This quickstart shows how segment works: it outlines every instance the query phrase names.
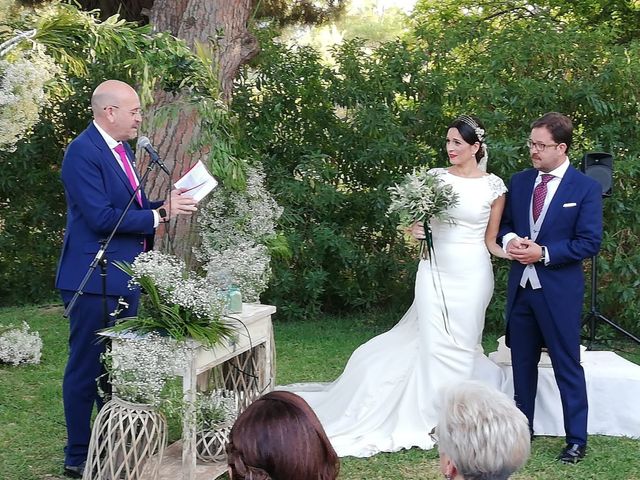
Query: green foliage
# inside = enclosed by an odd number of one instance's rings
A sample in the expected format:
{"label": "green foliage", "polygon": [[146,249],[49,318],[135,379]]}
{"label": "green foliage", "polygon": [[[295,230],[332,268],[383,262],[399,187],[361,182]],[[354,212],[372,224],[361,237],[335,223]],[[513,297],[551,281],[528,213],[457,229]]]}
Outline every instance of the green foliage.
{"label": "green foliage", "polygon": [[[54,123],[40,122],[35,129],[33,138],[45,137],[49,143],[23,141],[19,143],[16,153],[0,152],[0,161],[3,171],[0,181],[0,252],[0,303],[6,305],[27,303],[36,299],[42,300],[53,297],[53,278],[62,241],[64,222],[64,196],[57,165],[65,143],[64,137],[55,135]],[[43,114],[44,118],[56,117],[60,123],[65,123],[66,115],[78,109],[71,102],[61,115],[49,107]]]}
{"label": "green foliage", "polygon": [[[634,331],[640,328],[637,304],[629,301],[637,290],[640,255],[634,247],[640,240],[640,194],[637,159],[640,154],[640,75],[638,23],[622,25],[617,19],[636,14],[621,2],[539,2],[534,6],[522,1],[492,2],[426,1],[421,2],[413,19],[414,36],[368,50],[360,40],[348,41],[333,51],[333,68],[320,63],[316,52],[308,48],[288,49],[265,41],[257,72],[241,76],[233,108],[246,126],[246,143],[264,156],[270,184],[285,212],[280,224],[295,255],[290,259],[274,259],[274,277],[267,300],[280,305],[285,317],[312,316],[323,310],[368,307],[411,296],[412,255],[395,228],[395,219],[384,215],[389,201],[386,188],[414,166],[425,163],[429,166],[446,166],[442,143],[447,124],[456,116],[465,112],[479,116],[487,128],[490,153],[489,170],[507,180],[512,174],[531,165],[525,143],[531,122],[547,111],[559,111],[571,116],[575,125],[574,145],[570,154],[575,166],[585,151],[609,151],[615,156],[615,197],[605,201],[605,238],[601,254],[599,292],[600,309]],[[490,330],[502,329],[507,262],[496,261],[496,290],[487,321]]]}
{"label": "green foliage", "polygon": [[[568,115],[575,122],[574,144],[570,153],[575,167],[584,153],[590,151],[608,151],[615,157],[614,197],[604,201],[604,236],[599,265],[598,299],[600,310],[633,331],[640,330],[637,302],[629,301],[637,292],[640,257],[635,246],[640,239],[638,223],[640,196],[637,160],[640,155],[640,109],[638,99],[640,88],[640,44],[638,23],[631,25],[619,20],[627,14],[634,18],[640,13],[637,7],[630,12],[628,2],[600,2],[596,0],[567,3],[551,1],[536,2],[536,8],[530,8],[525,1],[488,2],[479,10],[474,2],[421,2],[415,17],[417,44],[430,54],[435,70],[446,75],[449,85],[444,93],[449,112],[471,111],[480,116],[488,130],[491,159],[489,168],[506,180],[513,173],[530,165],[526,150],[521,147],[528,136],[530,122],[547,111],[559,111]],[[502,321],[502,310],[496,308],[495,301],[503,302],[506,263],[501,262],[496,274],[496,294],[488,319],[491,327],[498,328]]]}
{"label": "green foliage", "polygon": [[322,310],[336,310],[385,304],[398,297],[407,300],[415,266],[404,240],[397,233],[397,218],[387,217],[388,197],[387,188],[405,173],[434,155],[434,149],[423,141],[424,131],[435,127],[425,126],[417,116],[415,99],[423,85],[419,75],[425,61],[419,52],[412,52],[407,45],[399,41],[384,45],[370,56],[365,54],[362,42],[356,40],[344,44],[335,51],[336,69],[322,66],[316,52],[309,48],[292,49],[265,43],[261,67],[255,76],[244,76],[238,86],[233,108],[246,125],[247,145],[261,153],[272,191],[285,210],[280,223],[293,254],[292,258],[277,258],[273,260],[274,277],[266,299],[280,306],[278,311],[288,318],[317,315]]}
{"label": "green foliage", "polygon": [[297,24],[319,24],[327,21],[339,16],[343,12],[346,2],[345,0],[298,0],[294,1],[288,0],[258,0],[253,2],[255,6],[254,9],[254,16],[264,21],[270,20],[281,27],[286,25]]}
{"label": "green foliage", "polygon": [[[150,27],[141,27],[114,16],[103,22],[97,21],[97,12],[85,13],[70,5],[55,2],[38,10],[24,10],[16,17],[2,20],[8,23],[0,28],[0,42],[14,37],[16,31],[36,28],[37,32],[32,40],[43,46],[63,72],[48,88],[49,104],[40,115],[40,120],[29,137],[21,140],[14,152],[0,151],[0,160],[3,170],[0,184],[0,305],[13,305],[45,300],[53,296],[55,270],[63,236],[65,208],[63,189],[59,179],[59,171],[65,146],[88,125],[91,116],[89,104],[92,90],[102,81],[109,78],[119,79],[136,86],[144,104],[152,103],[154,90],[188,94],[188,105],[179,102],[176,108],[190,108],[207,119],[200,124],[200,135],[192,147],[199,148],[204,144],[210,145],[210,165],[215,174],[229,186],[243,186],[243,162],[237,157],[228,115],[225,108],[217,101],[217,78],[203,47],[193,54],[185,43],[166,33],[152,33]],[[163,122],[173,113],[169,108],[160,111],[154,122]],[[30,41],[24,41],[14,48],[30,48]]]}
{"label": "green foliage", "polygon": [[386,6],[380,9],[378,0],[362,0],[358,2],[351,2],[345,12],[332,21],[301,31],[299,25],[288,26],[279,32],[278,37],[283,43],[310,45],[320,51],[323,57],[330,61],[327,57],[328,49],[337,43],[356,38],[365,39],[369,45],[377,45],[383,42],[391,41],[408,33],[410,26],[407,15],[401,8],[393,6]]}

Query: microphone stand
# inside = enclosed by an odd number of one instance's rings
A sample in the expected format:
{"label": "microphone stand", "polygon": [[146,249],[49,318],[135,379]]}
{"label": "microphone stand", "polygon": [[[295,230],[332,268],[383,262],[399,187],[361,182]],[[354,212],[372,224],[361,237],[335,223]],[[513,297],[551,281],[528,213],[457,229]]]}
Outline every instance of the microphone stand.
{"label": "microphone stand", "polygon": [[63,313],[64,318],[68,318],[73,307],[81,295],[83,295],[85,286],[98,265],[100,266],[100,272],[102,287],[103,315],[105,328],[109,326],[109,316],[106,291],[107,268],[108,262],[105,253],[111,241],[142,187],[146,182],[147,177],[153,167],[157,162],[151,159],[144,174],[130,198],[125,208],[122,212],[116,224],[106,239],[103,239],[99,242],[101,246],[91,263],[84,277],[74,295]]}

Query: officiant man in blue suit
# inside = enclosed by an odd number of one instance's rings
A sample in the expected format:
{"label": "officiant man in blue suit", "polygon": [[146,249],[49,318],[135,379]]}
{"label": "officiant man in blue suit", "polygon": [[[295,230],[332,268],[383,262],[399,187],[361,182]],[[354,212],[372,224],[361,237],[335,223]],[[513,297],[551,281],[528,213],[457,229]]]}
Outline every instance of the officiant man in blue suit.
{"label": "officiant man in blue suit", "polygon": [[511,179],[501,225],[502,245],[512,259],[508,283],[506,314],[507,322],[507,343],[511,349],[515,399],[518,406],[528,418],[532,435],[541,348],[547,348],[560,394],[563,409],[566,444],[558,458],[563,463],[578,463],[586,453],[588,405],[584,372],[580,362],[580,336],[584,286],[582,260],[597,255],[602,237],[602,189],[599,183],[583,174],[570,165],[567,153],[571,145],[573,128],[570,118],[552,111],[533,122],[528,145],[533,168],[516,174]]}
{"label": "officiant man in blue suit", "polygon": [[[139,179],[132,162],[134,155],[127,141],[136,137],[141,121],[140,101],[134,89],[124,82],[109,79],[96,87],[91,99],[93,121],[67,148],[63,159],[61,176],[65,191],[67,206],[67,221],[63,245],[55,282],[66,308],[101,247],[100,241],[108,237],[133,194]],[[83,472],[91,433],[90,422],[94,403],[99,409],[102,405],[95,380],[104,373],[100,359],[105,343],[97,338],[96,332],[106,327],[102,296],[103,290],[99,267],[93,273],[70,313],[69,355],[63,382],[63,398],[67,432],[64,471],[67,476],[80,478]],[[128,288],[128,276],[113,265],[114,261],[132,262],[139,253],[152,248],[155,229],[159,223],[181,214],[190,214],[196,210],[195,201],[180,190],[173,190],[165,201],[149,201],[143,191],[137,195],[105,253],[107,261],[106,298],[108,313],[115,312],[120,297],[128,305],[119,313],[120,318],[136,315],[140,292]]]}

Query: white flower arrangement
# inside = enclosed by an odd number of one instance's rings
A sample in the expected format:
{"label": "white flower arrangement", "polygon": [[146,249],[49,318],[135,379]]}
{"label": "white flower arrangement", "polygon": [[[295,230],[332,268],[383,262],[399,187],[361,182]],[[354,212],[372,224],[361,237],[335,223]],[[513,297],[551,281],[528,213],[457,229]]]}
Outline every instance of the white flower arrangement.
{"label": "white flower arrangement", "polygon": [[156,333],[150,333],[142,336],[127,336],[119,340],[116,352],[109,350],[103,354],[103,358],[115,396],[129,402],[146,404],[156,407],[166,407],[169,402],[176,401],[166,391],[168,381],[185,365],[188,345],[168,337],[163,337]]}
{"label": "white flower arrangement", "polygon": [[261,293],[266,289],[271,272],[269,264],[271,255],[264,243],[275,235],[275,225],[283,210],[264,186],[265,175],[261,168],[256,166],[248,169],[246,191],[235,192],[220,188],[210,195],[206,204],[202,207],[198,218],[202,241],[201,245],[196,251],[196,256],[202,263],[207,272],[207,279],[217,288],[225,290],[232,284],[238,286],[246,302],[257,302]]}
{"label": "white flower arrangement", "polygon": [[42,341],[38,332],[30,332],[30,326],[24,321],[21,326],[8,325],[10,326],[0,327],[0,363],[5,363],[14,365],[25,364],[39,364],[41,359]]}
{"label": "white flower arrangement", "polygon": [[213,346],[224,338],[230,337],[233,333],[232,326],[223,319],[223,313],[227,302],[226,295],[220,289],[205,278],[188,271],[183,261],[172,255],[156,251],[150,251],[138,255],[132,265],[116,261],[117,266],[132,277],[130,283],[132,288],[142,287],[144,293],[141,298],[142,309],[137,317],[124,319],[106,331],[114,332],[131,331],[142,333],[160,331],[177,340],[185,340],[191,338],[209,346]]}
{"label": "white flower arrangement", "polygon": [[198,392],[196,401],[197,423],[199,431],[213,430],[220,425],[235,420],[239,411],[237,398],[234,391],[221,389],[215,389],[210,392]]}
{"label": "white flower arrangement", "polygon": [[265,245],[251,245],[248,241],[220,251],[212,251],[209,256],[209,260],[205,266],[208,281],[213,285],[222,290],[228,289],[231,284],[236,285],[241,290],[244,302],[258,302],[260,294],[265,290],[271,273],[269,252]]}
{"label": "white flower arrangement", "polygon": [[55,64],[53,58],[45,54],[40,46],[28,51],[20,50],[11,54],[13,58],[0,60],[0,149],[11,151],[15,149],[15,145],[19,139],[27,135],[38,121],[40,112],[47,103],[46,86],[55,76],[60,74],[60,69]]}

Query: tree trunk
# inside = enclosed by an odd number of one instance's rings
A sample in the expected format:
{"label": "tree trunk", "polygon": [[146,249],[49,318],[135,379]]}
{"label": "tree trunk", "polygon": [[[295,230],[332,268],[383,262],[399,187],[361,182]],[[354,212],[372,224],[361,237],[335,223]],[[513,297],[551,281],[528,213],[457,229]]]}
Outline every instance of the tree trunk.
{"label": "tree trunk", "polygon": [[[156,0],[150,12],[150,22],[156,31],[166,31],[186,41],[192,49],[197,42],[213,47],[214,64],[217,65],[221,99],[228,103],[231,97],[233,81],[241,65],[253,58],[259,51],[257,40],[248,31],[248,21],[252,11],[251,0]],[[182,111],[174,118],[170,118],[167,124],[147,133],[152,143],[172,173],[171,180],[158,168],[149,175],[146,189],[151,199],[163,198],[168,194],[171,185],[199,160],[206,160],[207,150],[190,151],[191,139],[199,134],[199,120],[195,112]],[[193,247],[198,245],[197,215],[172,220],[167,228],[160,226],[156,236],[156,243],[160,249],[172,252],[185,259],[188,265],[194,265]],[[147,109],[151,119],[155,109],[180,100],[180,98],[165,92],[156,92],[154,105]],[[145,156],[141,170],[148,160]]]}

